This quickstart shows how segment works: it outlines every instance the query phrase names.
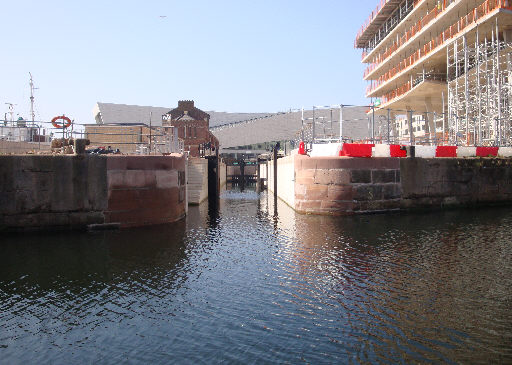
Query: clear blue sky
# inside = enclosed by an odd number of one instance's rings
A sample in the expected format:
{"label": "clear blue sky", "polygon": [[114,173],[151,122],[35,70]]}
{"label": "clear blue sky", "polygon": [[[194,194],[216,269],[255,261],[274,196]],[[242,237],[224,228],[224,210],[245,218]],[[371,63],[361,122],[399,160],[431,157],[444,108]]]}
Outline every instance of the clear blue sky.
{"label": "clear blue sky", "polygon": [[2,1],[2,27],[0,67],[0,103],[3,114],[7,109],[6,102],[16,103],[19,115],[29,118],[29,98],[28,73],[32,72],[36,86],[36,119],[47,120],[64,113],[80,123],[93,123],[92,108],[97,101],[141,105],[174,107],[179,99],[193,99],[202,110],[241,112],[272,112],[323,104],[368,104],[364,96],[365,83],[362,79],[361,51],[353,48],[356,33],[378,1],[374,0],[346,1],[259,0],[207,1],[26,1]]}

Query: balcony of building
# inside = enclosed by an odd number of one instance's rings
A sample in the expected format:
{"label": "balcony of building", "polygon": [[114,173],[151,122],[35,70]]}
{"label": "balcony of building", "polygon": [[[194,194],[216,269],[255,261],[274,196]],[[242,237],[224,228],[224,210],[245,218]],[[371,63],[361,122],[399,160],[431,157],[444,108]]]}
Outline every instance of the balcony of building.
{"label": "balcony of building", "polygon": [[442,113],[446,104],[447,92],[447,82],[443,75],[431,74],[429,75],[421,75],[415,78],[412,82],[409,81],[391,91],[380,98],[380,104],[375,109],[376,115],[385,115],[388,109],[405,112],[410,110]]}
{"label": "balcony of building", "polygon": [[[382,26],[381,35],[376,37],[372,45],[369,44],[363,48],[362,57],[362,63],[376,63],[376,59],[382,54],[393,48],[395,43],[401,39],[403,35],[408,32],[412,25],[416,24],[423,19],[430,9],[437,7],[439,0],[421,0],[419,1],[415,1],[409,12],[407,12],[404,16],[400,14],[393,14],[386,22],[390,26]],[[459,0],[442,0],[441,4],[443,9],[451,3]],[[376,39],[380,39],[378,43]]]}
{"label": "balcony of building", "polygon": [[[477,21],[499,8],[506,8],[508,0],[488,0],[483,2],[480,0],[468,0],[466,1],[456,1],[445,8],[441,8],[436,7],[430,10],[424,18],[409,28],[407,32],[400,37],[396,42],[382,53],[376,56],[373,63],[368,66],[364,73],[364,79],[368,79],[375,80],[379,78],[391,69],[405,57],[412,55],[418,50],[422,51],[426,48],[430,48],[436,44],[442,43],[456,35],[467,25]],[[461,13],[465,15],[459,18]],[[468,8],[472,10],[467,11]]]}
{"label": "balcony of building", "polygon": [[476,30],[478,26],[480,37],[480,42],[486,38],[491,39],[492,33],[496,31],[496,23],[501,26],[512,25],[512,7],[505,8],[502,6],[509,2],[505,0],[487,0],[480,6],[472,11],[422,47],[409,56],[402,60],[394,67],[383,74],[376,80],[371,83],[367,89],[366,97],[374,97],[385,94],[396,87],[408,81],[410,74],[418,73],[423,71],[423,69],[434,69],[438,71],[446,70],[446,46],[454,39],[465,34],[467,38],[467,42],[472,43],[476,42]]}
{"label": "balcony of building", "polygon": [[378,34],[380,29],[397,9],[400,11],[399,7],[402,2],[407,3],[406,6],[410,3],[412,4],[422,0],[381,0],[380,3],[370,15],[367,21],[363,25],[356,36],[355,45],[356,48],[365,48],[375,34]]}

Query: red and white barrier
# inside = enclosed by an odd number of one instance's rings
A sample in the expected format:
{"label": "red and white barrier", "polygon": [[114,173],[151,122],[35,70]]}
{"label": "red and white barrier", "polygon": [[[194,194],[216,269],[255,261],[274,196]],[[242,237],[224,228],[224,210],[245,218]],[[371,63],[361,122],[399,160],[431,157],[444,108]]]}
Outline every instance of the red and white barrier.
{"label": "red and white barrier", "polygon": [[500,147],[498,151],[498,157],[512,157],[512,147]]}
{"label": "red and white barrier", "polygon": [[[328,156],[359,157],[408,157],[409,153],[410,147],[403,145],[371,144],[360,143],[332,143],[328,144],[314,144],[309,156],[314,157]],[[512,147],[481,147],[459,146],[428,146],[418,145],[414,146],[416,158],[447,158],[484,157],[495,157],[508,158],[512,157]]]}
{"label": "red and white barrier", "polygon": [[326,143],[324,144],[313,144],[312,149],[309,154],[312,157],[330,157],[339,156],[342,144],[340,143]]}

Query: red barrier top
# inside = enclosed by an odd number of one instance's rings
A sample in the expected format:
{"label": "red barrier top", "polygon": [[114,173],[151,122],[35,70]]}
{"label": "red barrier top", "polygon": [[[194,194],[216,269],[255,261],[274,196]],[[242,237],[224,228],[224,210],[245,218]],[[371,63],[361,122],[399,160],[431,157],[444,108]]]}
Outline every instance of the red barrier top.
{"label": "red barrier top", "polygon": [[340,152],[340,156],[355,157],[372,157],[372,147],[376,146],[373,144],[352,144],[347,143],[343,144],[343,147]]}
{"label": "red barrier top", "polygon": [[407,157],[407,151],[404,149],[406,148],[402,149],[400,148],[404,146],[398,145],[390,145],[390,156],[393,157]]}
{"label": "red barrier top", "polygon": [[477,147],[476,150],[476,156],[481,157],[488,157],[493,156],[491,157],[496,157],[498,153],[498,147]]}
{"label": "red barrier top", "polygon": [[436,157],[457,157],[457,146],[437,146],[436,149]]}

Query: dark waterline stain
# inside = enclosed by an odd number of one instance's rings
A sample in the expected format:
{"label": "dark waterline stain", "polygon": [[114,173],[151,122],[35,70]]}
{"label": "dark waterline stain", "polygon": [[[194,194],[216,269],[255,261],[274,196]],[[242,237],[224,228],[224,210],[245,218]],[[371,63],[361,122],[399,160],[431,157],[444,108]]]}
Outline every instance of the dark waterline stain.
{"label": "dark waterline stain", "polygon": [[250,191],[226,191],[221,197],[218,211],[209,214],[208,206],[191,207],[187,219],[176,224],[112,232],[2,235],[0,262],[0,363],[143,363],[250,362],[363,363],[386,362],[511,363],[512,357],[512,210],[507,208],[425,213],[338,217],[299,215],[280,202],[275,216],[272,197]]}

